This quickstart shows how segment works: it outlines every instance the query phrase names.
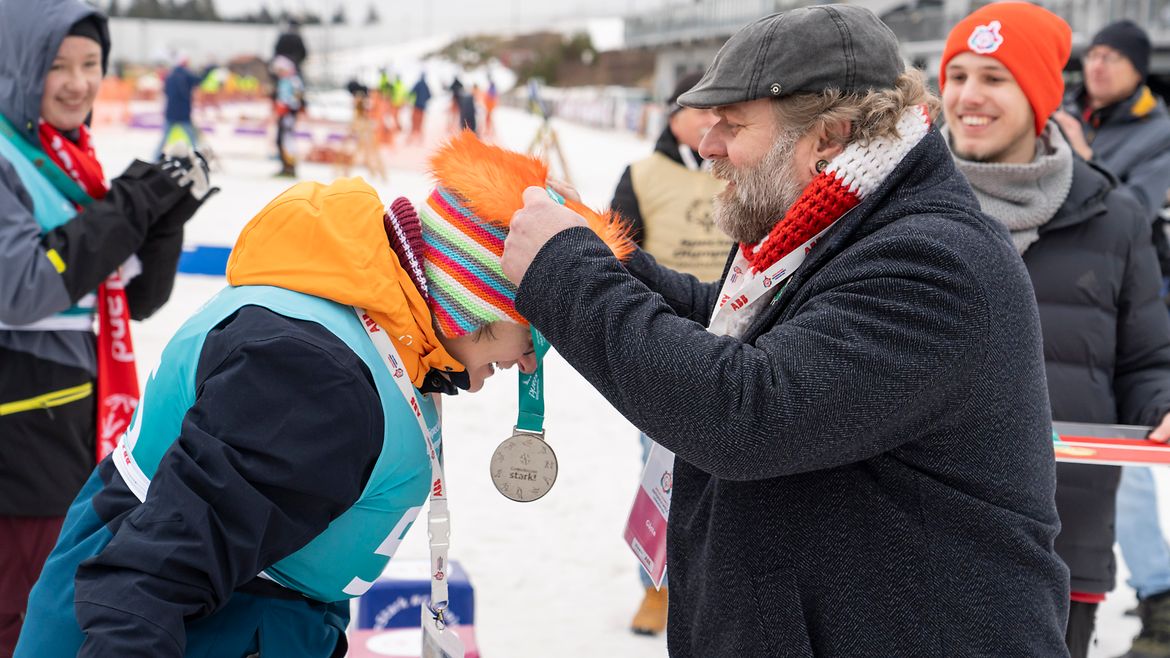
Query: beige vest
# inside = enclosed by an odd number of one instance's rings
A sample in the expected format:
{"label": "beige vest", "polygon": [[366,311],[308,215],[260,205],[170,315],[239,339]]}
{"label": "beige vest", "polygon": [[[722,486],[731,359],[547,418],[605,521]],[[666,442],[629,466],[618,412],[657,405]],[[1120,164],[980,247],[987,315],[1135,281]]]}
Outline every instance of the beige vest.
{"label": "beige vest", "polygon": [[720,278],[733,244],[732,240],[712,223],[713,197],[724,189],[724,183],[705,171],[693,171],[656,151],[652,156],[631,165],[631,181],[643,219],[643,248],[660,263],[675,270],[692,274],[703,281],[715,281]]}

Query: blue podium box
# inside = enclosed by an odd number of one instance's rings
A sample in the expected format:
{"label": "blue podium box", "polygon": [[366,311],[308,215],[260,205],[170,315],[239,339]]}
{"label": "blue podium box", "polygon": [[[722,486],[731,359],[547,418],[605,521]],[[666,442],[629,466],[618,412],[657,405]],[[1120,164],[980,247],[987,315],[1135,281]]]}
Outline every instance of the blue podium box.
{"label": "blue podium box", "polygon": [[220,246],[199,245],[189,248],[185,247],[180,256],[177,272],[185,274],[195,274],[215,276],[224,276],[232,247]]}
{"label": "blue podium box", "polygon": [[[385,572],[358,601],[357,629],[375,629],[418,628],[421,612],[421,607],[430,600],[431,584],[429,573],[429,563],[425,561],[391,560]],[[450,624],[469,626],[474,625],[474,593],[466,572],[457,561],[451,561],[448,573],[449,605],[446,616]]]}

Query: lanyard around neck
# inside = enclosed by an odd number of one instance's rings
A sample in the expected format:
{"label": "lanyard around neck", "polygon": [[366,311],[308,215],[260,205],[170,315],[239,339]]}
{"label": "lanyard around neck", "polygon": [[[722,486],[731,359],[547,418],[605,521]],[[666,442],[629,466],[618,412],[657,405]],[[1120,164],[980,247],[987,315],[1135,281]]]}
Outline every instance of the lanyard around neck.
{"label": "lanyard around neck", "polygon": [[37,170],[43,176],[61,193],[78,206],[86,206],[93,202],[93,198],[88,195],[62,168],[55,163],[47,153],[30,143],[15,127],[7,118],[0,114],[0,135],[8,139],[13,145]]}
{"label": "lanyard around neck", "polygon": [[[515,430],[543,434],[543,424],[545,408],[544,397],[544,385],[543,358],[550,348],[550,344],[535,327],[530,327],[537,366],[532,374],[520,373],[518,381],[519,410]],[[546,186],[545,191],[558,204],[565,205],[565,198],[550,186]]]}
{"label": "lanyard around neck", "polygon": [[711,332],[721,335],[726,333],[731,323],[731,318],[744,315],[751,312],[752,303],[767,293],[775,286],[783,282],[799,268],[813,248],[842,218],[838,218],[807,241],[761,272],[752,272],[750,264],[741,246],[738,252],[723,285],[708,327]]}
{"label": "lanyard around neck", "polygon": [[430,607],[437,620],[443,623],[443,613],[448,604],[448,585],[450,521],[443,469],[421,409],[416,390],[406,374],[401,358],[389,337],[364,310],[355,307],[354,310],[368,336],[377,350],[399,390],[411,409],[419,425],[431,467],[430,504],[428,510],[428,534],[431,557],[431,600]]}

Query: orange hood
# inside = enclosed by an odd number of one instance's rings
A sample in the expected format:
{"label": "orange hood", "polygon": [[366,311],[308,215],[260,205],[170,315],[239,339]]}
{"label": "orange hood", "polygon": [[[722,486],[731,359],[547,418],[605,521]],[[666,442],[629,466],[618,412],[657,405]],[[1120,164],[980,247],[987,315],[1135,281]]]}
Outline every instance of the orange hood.
{"label": "orange hood", "polygon": [[314,182],[300,182],[276,197],[243,228],[227,263],[227,280],[230,285],[270,285],[296,291],[364,309],[393,339],[415,386],[420,386],[429,369],[464,371],[464,367],[448,354],[438,340],[427,304],[396,257],[385,233],[383,221],[384,207],[375,190],[359,178],[348,178],[327,185]]}

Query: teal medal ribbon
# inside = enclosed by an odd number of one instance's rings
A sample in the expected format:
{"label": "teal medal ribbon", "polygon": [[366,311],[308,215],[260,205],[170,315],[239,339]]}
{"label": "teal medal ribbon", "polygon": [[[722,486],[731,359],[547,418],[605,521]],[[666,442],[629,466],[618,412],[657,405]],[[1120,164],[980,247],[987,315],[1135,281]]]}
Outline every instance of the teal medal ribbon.
{"label": "teal medal ribbon", "polygon": [[545,190],[550,197],[557,203],[560,205],[565,205],[565,198],[559,193],[550,186],[546,186]]}
{"label": "teal medal ribbon", "polygon": [[[558,463],[554,452],[544,439],[544,375],[543,360],[551,345],[534,326],[531,332],[536,362],[535,370],[529,374],[521,372],[518,381],[518,417],[511,436],[500,444],[493,454],[490,464],[490,474],[493,484],[502,495],[516,502],[532,502],[545,496],[555,483],[558,470]],[[545,190],[556,203],[564,206],[565,198],[547,185]]]}
{"label": "teal medal ribbon", "polygon": [[552,487],[557,477],[558,463],[554,452],[544,439],[544,375],[543,360],[550,347],[549,342],[533,327],[532,336],[537,366],[531,374],[520,373],[518,384],[519,412],[512,436],[501,443],[494,452],[490,464],[490,474],[493,484],[502,495],[516,502],[531,502],[542,498]]}
{"label": "teal medal ribbon", "polygon": [[543,435],[543,427],[545,406],[544,399],[544,385],[543,358],[550,348],[550,343],[533,327],[531,331],[537,366],[532,374],[520,372],[518,389],[519,411],[515,429],[521,431]]}

